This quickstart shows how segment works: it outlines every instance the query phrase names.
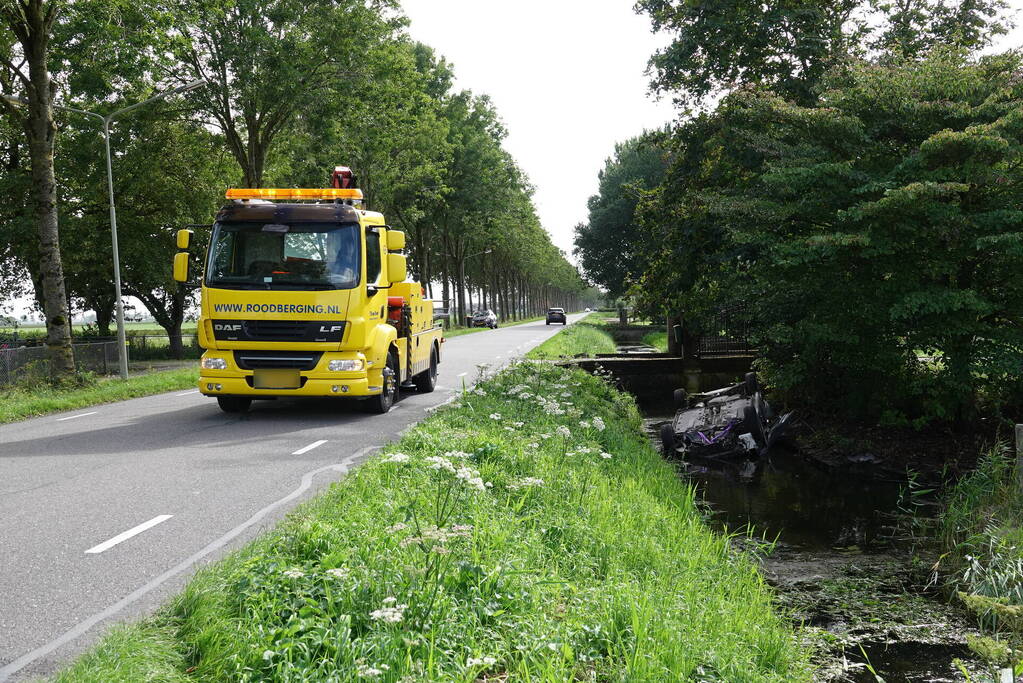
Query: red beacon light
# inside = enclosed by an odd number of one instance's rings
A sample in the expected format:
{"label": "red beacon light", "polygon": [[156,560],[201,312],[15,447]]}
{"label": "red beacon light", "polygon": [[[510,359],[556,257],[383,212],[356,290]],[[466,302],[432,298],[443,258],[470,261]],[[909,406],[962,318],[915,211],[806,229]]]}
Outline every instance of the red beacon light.
{"label": "red beacon light", "polygon": [[351,168],[344,166],[336,166],[332,174],[332,188],[347,189],[355,188],[356,184],[356,180]]}

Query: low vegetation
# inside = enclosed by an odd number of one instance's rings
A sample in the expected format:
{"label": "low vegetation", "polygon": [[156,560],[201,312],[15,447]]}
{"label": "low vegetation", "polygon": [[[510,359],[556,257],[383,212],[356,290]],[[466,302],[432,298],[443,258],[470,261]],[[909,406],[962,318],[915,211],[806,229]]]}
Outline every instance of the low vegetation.
{"label": "low vegetation", "polygon": [[161,681],[228,680],[530,681],[809,680],[805,658],[786,621],[772,611],[771,594],[753,564],[704,526],[692,492],[649,445],[633,400],[596,377],[550,365],[524,362],[463,395],[459,401],[409,431],[403,438],[243,550],[199,572],[177,598],[151,618],[113,632],[57,679],[61,681],[134,681],[157,672]]}
{"label": "low vegetation", "polygon": [[668,345],[667,332],[663,331],[657,331],[646,334],[642,339],[642,343],[655,349],[659,352],[666,353],[668,349]]}
{"label": "low vegetation", "polygon": [[1023,661],[1023,531],[1023,507],[1014,462],[1004,444],[995,447],[982,456],[975,470],[960,480],[947,495],[945,508],[940,521],[940,536],[946,552],[939,567],[959,598],[978,618],[982,627],[994,636],[971,644],[977,652],[1001,666]]}
{"label": "low vegetation", "polygon": [[0,390],[0,423],[6,423],[36,416],[171,391],[195,387],[198,380],[198,367],[166,371],[160,371],[132,377],[125,381],[118,379],[98,379],[88,374],[80,375],[78,379],[58,384],[52,384],[46,381],[30,384],[26,382],[4,390]]}
{"label": "low vegetation", "polygon": [[567,327],[532,350],[527,354],[527,358],[538,359],[555,359],[602,353],[614,353],[617,347],[612,337],[606,330],[602,320],[587,318]]}

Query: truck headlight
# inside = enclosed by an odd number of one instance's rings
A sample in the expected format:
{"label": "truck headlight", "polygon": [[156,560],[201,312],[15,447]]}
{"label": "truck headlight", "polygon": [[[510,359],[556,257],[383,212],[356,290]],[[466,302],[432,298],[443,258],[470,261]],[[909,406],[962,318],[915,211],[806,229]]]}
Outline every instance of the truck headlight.
{"label": "truck headlight", "polygon": [[201,368],[209,370],[227,370],[227,361],[223,358],[211,357],[209,358],[203,358],[201,362]]}
{"label": "truck headlight", "polygon": [[331,360],[328,365],[328,370],[333,371],[344,372],[359,371],[363,369],[364,365],[363,361],[360,359],[340,359],[338,360]]}

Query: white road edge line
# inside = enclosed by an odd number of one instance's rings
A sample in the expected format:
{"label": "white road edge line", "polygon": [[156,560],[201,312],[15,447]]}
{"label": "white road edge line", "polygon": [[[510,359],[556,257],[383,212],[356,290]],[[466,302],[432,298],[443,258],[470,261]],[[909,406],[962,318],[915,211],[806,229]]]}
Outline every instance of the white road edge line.
{"label": "white road edge line", "polygon": [[373,446],[364,448],[339,463],[322,467],[303,475],[301,483],[293,492],[261,509],[244,522],[209,544],[204,548],[158,576],[107,608],[89,617],[76,625],[57,638],[23,655],[0,669],[0,683],[6,680],[12,675],[35,661],[48,655],[67,643],[76,639],[87,632],[98,623],[118,613],[167,581],[190,568],[201,559],[223,547],[247,529],[256,524],[275,509],[298,497],[311,487],[313,478],[318,474],[331,470],[347,473],[349,468],[347,464],[380,447]]}
{"label": "white road edge line", "polygon": [[318,440],[292,453],[292,455],[301,455],[310,451],[322,445],[328,441],[326,440]]}
{"label": "white road edge line", "polygon": [[99,412],[96,411],[89,412],[56,419],[56,421],[65,421],[96,414]]}
{"label": "white road edge line", "polygon": [[173,517],[173,515],[165,514],[153,518],[85,551],[86,554],[96,554],[101,553],[116,545],[137,535]]}
{"label": "white road edge line", "polygon": [[177,397],[180,397],[199,393],[200,390],[199,391],[198,389],[190,391],[176,394]]}
{"label": "white road edge line", "polygon": [[463,377],[467,375],[469,373],[465,372],[464,372],[459,374],[458,373],[457,377]]}

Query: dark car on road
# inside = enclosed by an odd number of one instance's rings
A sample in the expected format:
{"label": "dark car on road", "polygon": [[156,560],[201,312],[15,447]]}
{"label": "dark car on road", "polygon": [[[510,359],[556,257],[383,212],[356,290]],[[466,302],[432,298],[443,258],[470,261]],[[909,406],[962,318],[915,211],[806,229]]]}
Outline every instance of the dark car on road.
{"label": "dark car on road", "polygon": [[560,323],[564,325],[567,324],[567,317],[563,308],[550,308],[546,315],[546,324],[549,325],[553,322]]}
{"label": "dark car on road", "polygon": [[487,327],[495,330],[498,326],[497,315],[487,308],[483,310],[478,310],[473,313],[470,322],[470,327]]}

